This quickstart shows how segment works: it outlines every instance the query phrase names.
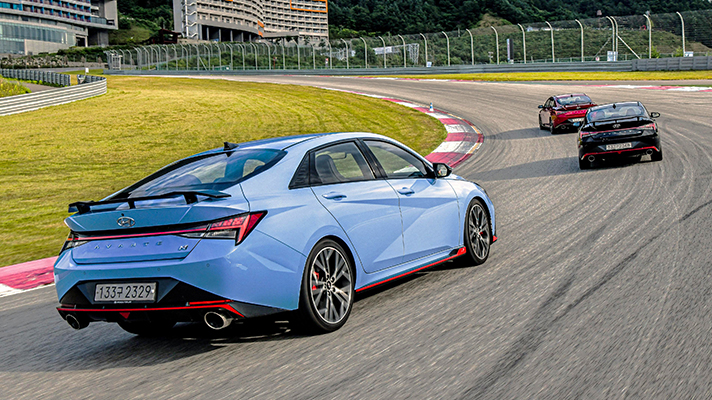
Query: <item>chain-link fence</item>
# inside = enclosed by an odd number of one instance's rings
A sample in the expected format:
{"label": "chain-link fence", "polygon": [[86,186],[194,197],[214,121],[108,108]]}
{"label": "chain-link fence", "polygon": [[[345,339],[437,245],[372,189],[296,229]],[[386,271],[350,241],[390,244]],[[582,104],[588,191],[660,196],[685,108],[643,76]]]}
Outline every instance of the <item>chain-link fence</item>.
{"label": "chain-link fence", "polygon": [[482,64],[593,61],[618,61],[660,57],[707,56],[712,55],[712,10],[677,13],[594,18],[577,20],[510,25],[444,32],[367,37],[311,42],[306,38],[245,43],[226,43],[206,42],[187,44],[142,46],[129,50],[114,50],[106,52],[110,69],[192,70],[264,70],[421,67]]}

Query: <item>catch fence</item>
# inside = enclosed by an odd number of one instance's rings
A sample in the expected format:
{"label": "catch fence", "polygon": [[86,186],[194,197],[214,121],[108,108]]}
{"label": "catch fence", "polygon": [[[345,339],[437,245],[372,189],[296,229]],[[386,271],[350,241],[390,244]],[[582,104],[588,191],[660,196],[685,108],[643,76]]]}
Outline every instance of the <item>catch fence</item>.
{"label": "catch fence", "polygon": [[608,17],[563,21],[510,25],[444,32],[395,35],[316,41],[303,38],[241,43],[200,42],[169,45],[149,45],[127,50],[113,50],[105,52],[110,70],[189,70],[198,71],[301,70],[379,68],[413,68],[487,64],[502,64],[601,61],[628,61],[654,58],[708,56],[712,54],[712,10],[675,13]]}

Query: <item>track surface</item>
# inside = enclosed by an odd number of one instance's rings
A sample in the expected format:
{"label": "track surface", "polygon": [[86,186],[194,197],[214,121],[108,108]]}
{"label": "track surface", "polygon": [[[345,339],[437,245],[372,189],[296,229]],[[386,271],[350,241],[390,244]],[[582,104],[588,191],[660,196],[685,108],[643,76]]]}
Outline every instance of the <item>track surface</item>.
{"label": "track surface", "polygon": [[[98,323],[75,333],[55,313],[56,298],[52,287],[0,299],[0,398],[212,398],[369,399],[442,398],[447,399],[712,398],[712,279],[712,206],[712,141],[711,94],[599,88],[551,84],[472,83],[293,77],[252,77],[256,80],[345,88],[429,103],[470,120],[486,134],[483,148],[455,172],[484,185],[497,206],[499,239],[487,263],[477,268],[452,263],[358,299],[348,324],[333,334],[311,337],[294,336],[278,324],[256,324],[216,336],[194,327],[179,327],[172,338],[138,339],[114,326]],[[660,111],[664,161],[626,164],[582,172],[577,169],[575,134],[552,135],[536,128],[536,106],[555,93],[584,90],[598,102],[639,99],[652,111]]]}

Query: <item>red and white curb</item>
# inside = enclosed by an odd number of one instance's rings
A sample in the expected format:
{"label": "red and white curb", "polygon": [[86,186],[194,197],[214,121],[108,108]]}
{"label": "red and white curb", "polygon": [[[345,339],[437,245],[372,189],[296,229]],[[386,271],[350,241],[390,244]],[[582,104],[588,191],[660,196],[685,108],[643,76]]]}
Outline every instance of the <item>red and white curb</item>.
{"label": "red and white curb", "polygon": [[54,282],[53,271],[53,266],[57,256],[48,258],[37,260],[11,266],[0,268],[0,297],[18,293]]}
{"label": "red and white curb", "polygon": [[[574,81],[547,81],[547,83],[555,83],[580,85],[588,87],[600,87],[626,89],[659,90],[664,91],[695,92],[712,92],[712,87],[698,86],[666,85],[642,85],[620,84],[581,84]],[[491,83],[494,81],[479,81],[464,79],[445,79],[423,78],[408,78],[386,77],[364,76],[339,76],[339,78],[365,79],[384,80],[403,80],[412,81],[435,82],[451,82],[479,84],[486,83]],[[497,81],[497,83],[528,83],[535,84],[539,81]],[[334,77],[332,76],[320,76],[323,77]]]}
{"label": "red and white curb", "polygon": [[[345,92],[383,99],[417,110],[437,119],[444,125],[448,133],[446,139],[431,153],[425,157],[428,161],[444,163],[454,167],[471,157],[482,144],[485,136],[471,123],[463,119],[443,111],[429,108],[422,105],[394,98],[325,87],[325,89]],[[0,268],[0,297],[21,293],[54,282],[53,266],[57,256]]]}
{"label": "red and white curb", "polygon": [[469,158],[479,149],[485,138],[478,128],[468,121],[457,116],[435,109],[431,109],[423,105],[408,101],[377,95],[370,94],[348,90],[338,89],[327,87],[320,87],[329,90],[351,93],[390,101],[419,111],[439,120],[445,127],[448,133],[444,142],[439,145],[436,149],[424,158],[432,162],[446,163],[453,168]]}

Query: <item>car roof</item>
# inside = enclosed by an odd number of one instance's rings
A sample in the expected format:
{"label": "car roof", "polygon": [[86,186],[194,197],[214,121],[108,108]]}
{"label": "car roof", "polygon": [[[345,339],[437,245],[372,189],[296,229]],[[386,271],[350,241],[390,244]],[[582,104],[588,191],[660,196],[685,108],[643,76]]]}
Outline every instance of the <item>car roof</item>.
{"label": "car roof", "polygon": [[631,102],[619,102],[611,103],[600,105],[594,106],[596,107],[589,108],[589,112],[590,112],[611,107],[614,105],[617,107],[630,106],[642,106],[642,103],[634,101],[629,101]]}
{"label": "car roof", "polygon": [[553,96],[553,98],[557,99],[557,100],[561,98],[577,96],[584,96],[588,97],[586,94],[582,93],[575,93],[571,94],[565,94]]}

